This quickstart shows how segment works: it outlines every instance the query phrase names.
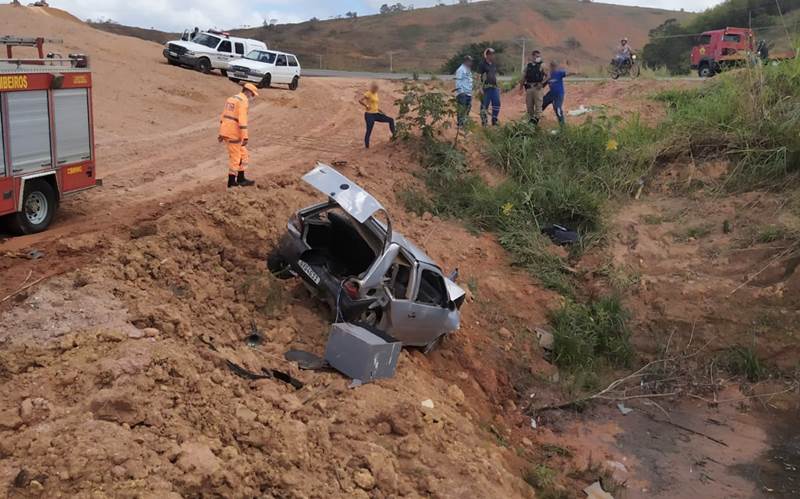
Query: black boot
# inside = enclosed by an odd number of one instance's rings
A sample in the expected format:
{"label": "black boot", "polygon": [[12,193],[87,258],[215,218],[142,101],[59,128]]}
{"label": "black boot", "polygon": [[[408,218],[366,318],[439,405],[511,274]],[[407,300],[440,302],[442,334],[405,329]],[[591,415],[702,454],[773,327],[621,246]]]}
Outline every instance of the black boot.
{"label": "black boot", "polygon": [[228,180],[228,184],[227,186],[228,188],[235,187],[239,184],[237,184],[237,179],[236,175],[230,175],[229,173]]}
{"label": "black boot", "polygon": [[246,179],[243,171],[239,171],[238,173],[237,182],[238,186],[244,187],[253,186],[255,185],[255,181],[250,180]]}

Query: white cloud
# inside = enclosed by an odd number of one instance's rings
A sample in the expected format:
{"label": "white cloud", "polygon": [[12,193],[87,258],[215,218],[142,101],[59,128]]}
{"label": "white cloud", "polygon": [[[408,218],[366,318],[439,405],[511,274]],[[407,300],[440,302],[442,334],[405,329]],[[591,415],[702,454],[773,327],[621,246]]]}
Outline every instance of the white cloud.
{"label": "white cloud", "polygon": [[96,18],[112,19],[123,24],[179,31],[192,26],[226,28],[240,27],[244,25],[255,26],[260,25],[266,19],[276,19],[280,22],[297,22],[303,19],[291,10],[282,10],[281,7],[294,6],[301,2],[281,1],[272,1],[268,4],[249,0],[140,0],[136,1],[124,0],[62,0],[50,3],[83,18]]}

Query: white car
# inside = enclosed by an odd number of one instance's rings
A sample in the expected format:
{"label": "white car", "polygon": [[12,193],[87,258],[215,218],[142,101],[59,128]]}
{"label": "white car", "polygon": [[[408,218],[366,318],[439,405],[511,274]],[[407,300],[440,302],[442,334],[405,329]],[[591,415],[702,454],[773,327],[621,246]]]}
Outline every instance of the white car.
{"label": "white car", "polygon": [[232,37],[223,32],[211,31],[198,33],[192,40],[179,40],[167,42],[162,54],[170,64],[189,66],[206,73],[218,68],[225,77],[228,67],[228,63],[232,60],[240,58],[254,50],[267,50],[267,45],[263,42],[256,40]]}
{"label": "white car", "polygon": [[298,89],[301,73],[301,67],[296,55],[263,49],[250,51],[246,57],[230,61],[228,68],[228,78],[235,82],[248,81],[256,84],[261,88],[266,88],[275,84],[287,84],[292,91]]}

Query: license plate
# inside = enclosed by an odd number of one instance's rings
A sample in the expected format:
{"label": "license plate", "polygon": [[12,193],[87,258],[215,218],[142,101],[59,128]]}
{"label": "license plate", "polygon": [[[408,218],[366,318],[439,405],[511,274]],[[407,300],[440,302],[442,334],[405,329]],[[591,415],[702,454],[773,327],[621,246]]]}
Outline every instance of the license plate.
{"label": "license plate", "polygon": [[298,260],[298,265],[314,283],[314,284],[318,285],[321,279],[318,275],[312,268],[309,264],[302,260]]}
{"label": "license plate", "polygon": [[169,56],[173,57],[177,57],[179,55],[175,52],[170,51],[169,54]]}
{"label": "license plate", "polygon": [[247,74],[239,72],[238,72],[233,75],[237,78],[239,78],[243,79],[247,78]]}

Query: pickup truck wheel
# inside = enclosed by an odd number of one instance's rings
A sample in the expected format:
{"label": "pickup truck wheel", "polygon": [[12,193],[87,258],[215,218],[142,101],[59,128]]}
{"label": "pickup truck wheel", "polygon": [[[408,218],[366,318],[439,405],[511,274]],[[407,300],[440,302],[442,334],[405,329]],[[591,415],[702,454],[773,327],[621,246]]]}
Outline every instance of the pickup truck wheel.
{"label": "pickup truck wheel", "polygon": [[266,74],[263,78],[259,85],[259,88],[269,88],[271,85],[271,76],[270,74]]}
{"label": "pickup truck wheel", "polygon": [[22,202],[22,211],[10,216],[10,226],[12,231],[20,235],[27,235],[45,231],[50,224],[54,216],[57,206],[56,194],[53,188],[47,181],[31,181],[26,184]]}
{"label": "pickup truck wheel", "polygon": [[299,78],[296,76],[295,76],[289,85],[289,89],[293,91],[297,90],[297,89],[299,86]]}
{"label": "pickup truck wheel", "polygon": [[167,59],[168,64],[172,66],[179,66],[180,64],[176,61],[169,59]]}
{"label": "pickup truck wheel", "polygon": [[228,75],[228,74],[227,70],[222,69],[221,71],[220,69],[220,72],[223,77],[227,77]]}
{"label": "pickup truck wheel", "polygon": [[201,58],[198,62],[197,65],[197,69],[201,72],[205,74],[209,74],[212,68],[211,64],[209,59],[205,58]]}

